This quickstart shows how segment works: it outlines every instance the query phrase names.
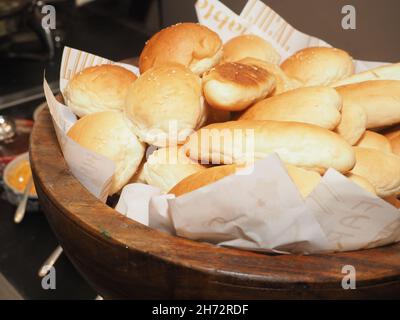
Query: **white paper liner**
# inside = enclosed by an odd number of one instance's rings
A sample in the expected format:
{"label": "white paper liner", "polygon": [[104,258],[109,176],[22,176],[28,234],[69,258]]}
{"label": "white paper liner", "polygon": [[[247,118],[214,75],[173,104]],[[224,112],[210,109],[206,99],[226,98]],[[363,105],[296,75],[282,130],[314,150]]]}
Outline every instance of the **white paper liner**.
{"label": "white paper liner", "polygon": [[[104,202],[106,201],[115,169],[115,164],[110,160],[102,156],[84,148],[68,137],[67,133],[70,128],[77,120],[77,118],[68,107],[57,101],[48,84],[45,78],[43,83],[46,100],[52,117],[57,137],[66,162],[71,172],[89,192]],[[70,79],[76,74],[85,68],[101,64],[117,64],[133,72],[138,75],[140,70],[134,66],[121,63],[116,63],[110,60],[76,49],[65,47],[63,53],[60,71],[60,77],[59,84],[61,93],[63,93]]]}
{"label": "white paper liner", "polygon": [[[265,159],[258,161],[249,175],[236,174],[180,197],[162,194],[157,188],[142,184],[130,184],[123,188],[116,210],[134,220],[169,233],[200,241],[205,241],[220,245],[266,252],[297,253],[313,253],[354,250],[373,247],[400,241],[400,211],[383,200],[367,192],[333,169],[329,170],[311,195],[303,200],[278,156],[272,155]],[[262,2],[250,0],[239,16],[217,0],[200,0],[195,4],[199,22],[214,30],[225,40],[240,34],[255,33],[270,41],[280,53],[283,59],[304,47],[329,45],[321,40],[297,31]],[[115,166],[111,161],[81,147],[65,135],[76,119],[67,107],[57,101],[44,78],[44,89],[59,142],[66,161],[72,173],[93,195],[105,201]],[[73,75],[87,67],[107,63],[116,63],[107,59],[66,47],[64,51],[60,74],[60,89],[62,93]],[[357,73],[385,63],[356,61]],[[139,69],[129,65],[120,64],[137,74]]]}

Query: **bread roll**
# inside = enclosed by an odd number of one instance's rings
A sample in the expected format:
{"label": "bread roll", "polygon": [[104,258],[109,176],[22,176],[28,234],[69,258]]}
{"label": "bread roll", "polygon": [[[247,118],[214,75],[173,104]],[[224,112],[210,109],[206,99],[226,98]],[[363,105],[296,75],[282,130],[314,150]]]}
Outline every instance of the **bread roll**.
{"label": "bread roll", "polygon": [[392,152],[397,155],[400,156],[400,135],[390,140],[391,148],[392,148]]}
{"label": "bread roll", "polygon": [[287,164],[285,166],[290,177],[298,189],[303,198],[306,198],[315,188],[319,183],[322,177],[317,172],[308,170],[291,165]]}
{"label": "bread roll", "polygon": [[345,87],[336,88],[338,92],[342,97],[343,103],[341,113],[341,120],[335,131],[340,135],[348,142],[352,145],[356,144],[365,132],[367,125],[367,115],[362,105],[347,95],[343,89],[341,89]]}
{"label": "bread roll", "polygon": [[276,65],[280,63],[281,58],[278,52],[274,49],[270,43],[258,36],[254,35],[240,35],[229,40],[223,47],[223,62],[235,62],[244,58],[254,58],[271,63]]}
{"label": "bread roll", "polygon": [[180,23],[164,29],[155,34],[146,44],[140,56],[139,63],[140,72],[144,73],[150,68],[172,62],[179,63],[187,67],[195,74],[200,75],[209,70],[221,60],[222,56],[222,42],[217,34],[205,26],[195,23]]}
{"label": "bread roll", "polygon": [[337,126],[341,118],[340,110],[342,106],[342,100],[339,94],[334,89],[327,87],[306,87],[289,91],[260,101],[245,111],[239,120],[265,120],[288,121],[293,121],[313,124],[327,129],[332,130]]}
{"label": "bread roll", "polygon": [[302,49],[282,63],[281,67],[284,72],[289,76],[300,80],[307,86],[329,85],[347,77],[348,77],[354,73],[354,67],[353,60],[347,52],[336,48],[320,47],[310,47],[308,48]]}
{"label": "bread roll", "polygon": [[388,139],[383,135],[380,134],[373,131],[367,130],[363,135],[356,145],[360,147],[367,148],[375,149],[379,150],[383,152],[392,152],[392,148],[390,143]]}
{"label": "bread roll", "polygon": [[82,146],[115,162],[115,172],[109,193],[111,195],[119,191],[127,183],[137,170],[142,160],[144,154],[145,146],[141,143],[133,132],[129,121],[120,111],[105,111],[88,115],[81,118],[71,127],[67,134],[70,138]]}
{"label": "bread roll", "polygon": [[186,138],[194,129],[198,127],[204,117],[204,105],[201,90],[201,80],[187,68],[179,64],[169,64],[155,67],[142,74],[134,84],[129,88],[125,105],[125,112],[128,118],[132,121],[135,133],[144,141],[152,145],[159,146],[175,145],[184,142]]}
{"label": "bread roll", "polygon": [[375,149],[364,148],[358,147],[354,147],[356,158],[356,164],[351,172],[368,180],[374,187],[378,196],[383,197],[394,195],[400,193],[400,157],[389,153],[385,153]]}
{"label": "bread roll", "polygon": [[192,159],[199,160],[203,163],[222,164],[234,164],[250,162],[263,158],[272,153],[277,153],[284,162],[293,165],[322,172],[331,167],[341,172],[346,172],[352,169],[355,163],[354,151],[348,143],[338,135],[324,128],[308,124],[293,122],[241,120],[214,124],[204,127],[189,137],[185,145],[186,152]]}
{"label": "bread roll", "polygon": [[144,165],[143,174],[146,182],[151,185],[157,187],[163,191],[167,192],[180,181],[186,177],[200,171],[205,170],[205,167],[187,157],[181,148],[175,146],[173,147],[162,148],[155,151],[148,157],[147,161]]}
{"label": "bread roll", "polygon": [[[236,165],[224,165],[210,168],[207,169],[189,176],[184,179],[172,188],[169,193],[178,196],[191,192],[195,190],[213,183],[223,178],[234,174],[239,170],[244,168]],[[315,172],[306,170],[289,165],[285,165],[289,176],[297,187],[300,193],[304,198],[307,197],[318,184],[321,178],[319,174]]]}
{"label": "bread roll", "polygon": [[125,100],[128,88],[137,78],[135,74],[125,68],[115,65],[99,65],[92,67],[86,68],[72,78],[69,82],[64,93],[64,100],[66,104],[77,116],[82,117],[85,115],[97,112],[111,110],[123,110]]}
{"label": "bread roll", "polygon": [[347,78],[334,83],[332,86],[334,87],[346,85],[356,83],[372,80],[400,80],[400,63],[394,63],[396,64],[391,64],[375,68],[361,73],[355,74]]}
{"label": "bread roll", "polygon": [[367,128],[377,128],[392,125],[400,122],[400,81],[392,80],[374,80],[347,85],[336,88],[342,96],[344,105],[349,104],[355,105],[356,104],[363,107],[367,115]]}
{"label": "bread roll", "polygon": [[304,85],[300,81],[293,78],[288,77],[279,66],[272,63],[269,63],[258,59],[252,58],[246,58],[236,62],[240,63],[250,65],[265,69],[275,77],[276,82],[276,86],[274,90],[269,94],[272,96],[280,94],[287,91],[302,87]]}
{"label": "bread roll", "polygon": [[376,191],[374,186],[366,179],[358,175],[351,173],[346,174],[347,178],[362,188],[371,193],[375,195],[376,195]]}
{"label": "bread roll", "polygon": [[232,111],[239,111],[264,98],[275,88],[275,80],[273,76],[264,69],[239,63],[224,63],[212,69],[203,76],[203,90],[206,101],[213,107],[218,109]]}

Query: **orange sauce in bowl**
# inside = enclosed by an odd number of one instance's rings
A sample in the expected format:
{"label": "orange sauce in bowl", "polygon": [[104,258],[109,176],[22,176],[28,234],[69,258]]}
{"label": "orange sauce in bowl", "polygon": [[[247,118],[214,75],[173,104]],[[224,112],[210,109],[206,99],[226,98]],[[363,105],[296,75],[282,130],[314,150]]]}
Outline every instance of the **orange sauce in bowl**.
{"label": "orange sauce in bowl", "polygon": [[[15,189],[22,193],[23,193],[28,182],[32,175],[30,165],[28,161],[27,160],[23,160],[17,164],[8,173],[6,178],[8,183]],[[37,195],[36,192],[34,185],[32,183],[32,186],[30,190],[29,189],[29,194],[35,196]]]}

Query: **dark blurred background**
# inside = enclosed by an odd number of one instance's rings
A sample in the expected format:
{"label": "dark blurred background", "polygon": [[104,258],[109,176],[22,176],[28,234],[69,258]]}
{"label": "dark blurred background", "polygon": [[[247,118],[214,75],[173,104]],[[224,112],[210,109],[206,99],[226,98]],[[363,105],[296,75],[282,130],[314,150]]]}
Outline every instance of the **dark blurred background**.
{"label": "dark blurred background", "polygon": [[[33,112],[43,100],[42,85],[44,71],[53,90],[57,93],[59,68],[63,46],[67,45],[115,60],[135,57],[139,55],[147,39],[159,29],[178,22],[197,21],[194,6],[195,0],[97,0],[93,1],[77,0],[0,0],[0,114],[20,118],[31,119]],[[400,0],[263,0],[290,23],[299,30],[323,39],[333,45],[349,51],[356,59],[395,62],[400,61]],[[96,294],[76,272],[64,255],[57,263],[57,291],[46,291],[41,288],[36,270],[58,244],[41,212],[29,213],[21,225],[15,225],[13,221],[14,207],[0,198],[0,298],[10,297],[26,299],[37,298],[78,298],[93,299]],[[46,33],[41,27],[42,9],[47,3],[56,7],[56,29]],[[357,30],[342,30],[342,6],[351,4],[356,8]],[[238,14],[244,7],[246,0],[221,0]]]}

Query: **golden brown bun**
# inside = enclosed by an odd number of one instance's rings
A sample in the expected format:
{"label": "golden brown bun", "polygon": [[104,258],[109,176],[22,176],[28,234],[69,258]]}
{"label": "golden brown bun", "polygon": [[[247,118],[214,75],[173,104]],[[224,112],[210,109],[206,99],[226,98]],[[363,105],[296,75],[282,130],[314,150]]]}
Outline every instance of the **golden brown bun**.
{"label": "golden brown bun", "polygon": [[[198,127],[204,117],[204,105],[201,93],[201,80],[187,68],[179,64],[168,64],[153,68],[142,74],[134,84],[129,88],[125,106],[125,112],[127,116],[132,122],[135,132],[141,140],[153,145],[160,146],[174,145],[184,142],[186,138],[194,129]],[[176,135],[174,131],[178,131],[178,138]]]}
{"label": "golden brown bun", "polygon": [[302,87],[304,85],[300,81],[293,78],[288,77],[278,65],[277,65],[253,58],[245,58],[236,62],[240,63],[254,66],[265,69],[275,77],[276,83],[276,88],[272,91],[270,95],[277,95],[287,91]]}
{"label": "golden brown bun", "polygon": [[394,138],[390,140],[391,148],[392,148],[392,152],[397,155],[400,156],[400,135],[399,135]]}
{"label": "golden brown bun", "polygon": [[137,170],[143,158],[145,148],[144,144],[140,143],[136,136],[133,132],[129,121],[120,111],[104,111],[85,116],[78,120],[70,129],[67,134],[70,138],[82,146],[115,162],[115,172],[109,194],[111,195],[117,192],[127,183]]}
{"label": "golden brown bun", "polygon": [[356,104],[363,107],[367,115],[367,128],[377,128],[392,125],[400,122],[400,81],[392,80],[373,80],[364,82],[347,85],[336,88],[342,96],[345,105],[347,103],[354,105]]}
{"label": "golden brown bun", "polygon": [[348,178],[350,180],[367,191],[375,195],[376,195],[376,191],[374,186],[366,179],[358,175],[351,173],[346,174],[346,175]]}
{"label": "golden brown bun", "polygon": [[[212,167],[189,176],[182,180],[169,191],[169,193],[178,196],[191,192],[195,190],[213,183],[235,173],[244,168],[236,165],[223,165],[221,166]],[[300,193],[305,199],[320,182],[321,177],[318,173],[289,165],[285,165],[289,176],[297,187]]]}
{"label": "golden brown bun", "polygon": [[340,80],[348,77],[354,73],[354,67],[353,60],[347,52],[336,48],[318,47],[310,47],[308,48],[302,49],[282,63],[281,67],[288,76],[298,79],[303,82],[305,86],[329,85]]}
{"label": "golden brown bun", "polygon": [[383,197],[394,195],[400,193],[400,157],[389,153],[385,153],[378,150],[358,147],[354,147],[356,158],[356,164],[351,172],[366,179],[374,186],[378,196]]}
{"label": "golden brown bun", "polygon": [[179,63],[189,68],[194,73],[200,75],[210,69],[220,61],[222,57],[222,42],[217,34],[208,28],[202,25],[194,23],[180,23],[164,29],[155,34],[146,44],[140,56],[139,63],[140,72],[143,73],[153,67],[172,62]]}
{"label": "golden brown bun", "polygon": [[356,144],[365,132],[367,125],[367,114],[362,105],[361,105],[355,100],[350,97],[346,94],[347,90],[343,87],[335,88],[342,97],[343,104],[341,114],[341,120],[335,131],[343,137],[347,141],[352,145]]}
{"label": "golden brown bun", "polygon": [[143,173],[146,182],[150,185],[157,187],[163,191],[167,192],[180,181],[186,177],[200,171],[205,170],[205,167],[187,157],[181,148],[175,146],[173,147],[162,148],[153,152],[148,158],[144,166]]}
{"label": "golden brown bun", "polygon": [[188,193],[195,190],[213,183],[227,176],[234,174],[237,170],[237,165],[224,165],[222,166],[215,166],[193,174],[189,176],[182,180],[173,187],[168,193],[178,196]]}
{"label": "golden brown bun", "polygon": [[383,152],[392,152],[392,148],[390,143],[388,139],[383,135],[380,134],[373,131],[367,130],[363,135],[356,145],[360,147],[367,148],[375,149],[379,150]]}
{"label": "golden brown bun", "polygon": [[264,69],[239,63],[224,63],[212,69],[203,76],[203,90],[205,98],[209,105],[218,109],[232,111],[239,111],[264,98],[275,88],[275,78]]}
{"label": "golden brown bun", "polygon": [[308,170],[294,166],[293,165],[285,164],[288,173],[290,177],[298,189],[303,198],[306,198],[315,188],[319,183],[322,177],[318,173],[314,171]]}
{"label": "golden brown bun", "polygon": [[346,172],[352,169],[355,163],[354,151],[350,145],[338,135],[333,132],[323,128],[309,124],[292,122],[241,120],[208,125],[190,136],[185,144],[186,152],[192,159],[200,160],[204,163],[221,164],[244,163],[263,158],[272,153],[277,153],[284,162],[301,167],[322,172],[331,167],[341,172]]}
{"label": "golden brown bun", "polygon": [[337,126],[341,118],[340,110],[342,106],[342,100],[339,94],[333,89],[329,87],[306,87],[289,91],[260,101],[245,111],[243,115],[238,119],[243,120],[263,120],[292,121],[313,124],[327,129],[332,130]]}
{"label": "golden brown bun", "polygon": [[240,35],[229,40],[223,47],[223,62],[235,62],[244,58],[254,58],[271,63],[276,65],[280,63],[281,58],[278,52],[274,49],[270,43],[258,36],[254,35]]}
{"label": "golden brown bun", "polygon": [[391,64],[379,67],[363,72],[356,74],[332,84],[333,87],[341,86],[356,83],[372,80],[400,80],[400,63],[394,63],[396,64]]}
{"label": "golden brown bun", "polygon": [[69,82],[64,93],[64,98],[65,102],[77,116],[82,117],[85,115],[97,112],[111,110],[123,110],[125,100],[128,88],[137,78],[134,73],[122,67],[115,65],[99,65],[92,67],[86,68],[72,78]]}
{"label": "golden brown bun", "polygon": [[397,208],[400,209],[400,200],[395,196],[392,196],[384,198],[385,202],[386,201]]}

